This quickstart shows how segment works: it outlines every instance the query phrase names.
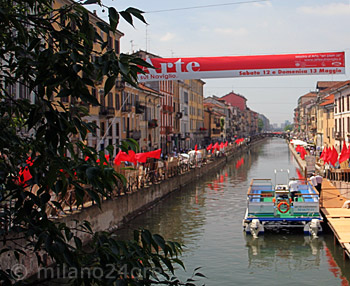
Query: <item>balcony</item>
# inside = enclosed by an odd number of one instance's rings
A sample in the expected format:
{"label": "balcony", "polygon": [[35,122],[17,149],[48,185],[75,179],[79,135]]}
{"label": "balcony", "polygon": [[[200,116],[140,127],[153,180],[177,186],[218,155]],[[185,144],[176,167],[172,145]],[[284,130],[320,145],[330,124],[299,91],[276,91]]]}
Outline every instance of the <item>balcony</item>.
{"label": "balcony", "polygon": [[213,127],[212,132],[214,135],[219,135],[221,133],[221,129],[218,129],[214,128]]}
{"label": "balcony", "polygon": [[121,90],[125,88],[125,82],[120,80],[117,80],[115,86],[115,87],[117,90]]}
{"label": "balcony", "polygon": [[173,127],[167,126],[166,125],[165,130],[166,134],[171,134],[173,131]]}
{"label": "balcony", "polygon": [[123,106],[121,111],[124,112],[131,112],[132,111],[132,107],[131,104],[128,103]]}
{"label": "balcony", "polygon": [[158,127],[158,124],[157,119],[151,119],[153,120],[149,120],[148,123],[148,127],[150,128],[154,128]]}
{"label": "balcony", "polygon": [[109,117],[113,117],[115,114],[115,109],[112,107],[101,106],[100,109],[99,114],[105,116]]}
{"label": "balcony", "polygon": [[141,131],[139,130],[133,130],[130,132],[131,138],[132,138],[136,140],[139,140],[141,137]]}
{"label": "balcony", "polygon": [[145,106],[140,104],[139,100],[138,102],[137,100],[135,106],[136,114],[140,114],[144,113],[145,109]]}
{"label": "balcony", "polygon": [[164,105],[163,104],[162,109],[165,114],[166,112],[171,113],[173,112],[173,107],[169,105]]}
{"label": "balcony", "polygon": [[185,138],[190,138],[190,133],[188,132],[185,133]]}

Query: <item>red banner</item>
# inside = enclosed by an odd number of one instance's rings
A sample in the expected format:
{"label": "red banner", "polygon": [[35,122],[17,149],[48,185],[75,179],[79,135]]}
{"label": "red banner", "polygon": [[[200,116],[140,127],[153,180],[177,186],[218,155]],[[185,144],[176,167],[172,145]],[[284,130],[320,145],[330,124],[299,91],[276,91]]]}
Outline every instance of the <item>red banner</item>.
{"label": "red banner", "polygon": [[296,54],[248,56],[212,57],[182,58],[149,58],[145,60],[156,68],[154,69],[143,68],[146,74],[139,74],[138,78],[140,82],[167,80],[199,79],[212,78],[241,77],[278,76],[303,75],[345,74],[345,52],[330,52],[328,53],[318,53]]}

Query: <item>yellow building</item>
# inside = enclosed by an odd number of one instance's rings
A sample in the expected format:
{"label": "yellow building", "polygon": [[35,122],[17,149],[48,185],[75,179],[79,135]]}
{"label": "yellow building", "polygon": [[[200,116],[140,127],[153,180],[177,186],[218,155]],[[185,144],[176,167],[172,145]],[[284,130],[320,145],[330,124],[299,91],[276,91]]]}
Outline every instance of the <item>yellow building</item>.
{"label": "yellow building", "polygon": [[322,145],[318,145],[318,146],[322,147],[329,147],[334,146],[335,142],[334,135],[334,95],[332,94],[330,95],[325,97],[323,102],[319,104],[318,117],[317,115],[318,120],[318,124],[319,132],[321,135],[322,133],[321,142]]}
{"label": "yellow building", "polygon": [[201,80],[185,80],[185,82],[189,87],[189,103],[188,101],[189,109],[189,131],[191,135],[190,140],[190,144],[193,148],[196,144],[200,145],[204,145],[204,123],[203,100],[203,87],[205,83]]}

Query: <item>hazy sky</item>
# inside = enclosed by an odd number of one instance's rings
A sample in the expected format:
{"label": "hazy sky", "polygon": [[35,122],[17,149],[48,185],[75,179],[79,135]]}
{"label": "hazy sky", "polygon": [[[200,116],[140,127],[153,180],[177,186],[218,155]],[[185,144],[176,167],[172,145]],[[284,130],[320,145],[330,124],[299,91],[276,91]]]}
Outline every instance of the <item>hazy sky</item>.
{"label": "hazy sky", "polygon": [[[143,10],[148,26],[136,20],[134,28],[122,21],[118,27],[125,35],[121,40],[121,52],[127,53],[141,49],[165,57],[227,56],[277,54],[346,51],[346,75],[326,76],[295,76],[252,78],[205,79],[204,93],[205,97],[213,95],[221,96],[233,91],[246,97],[248,106],[253,110],[263,114],[269,118],[271,123],[279,123],[293,119],[293,111],[300,96],[314,90],[317,81],[349,80],[350,26],[350,0],[273,0],[269,1],[229,0],[216,1],[212,0],[179,0],[175,1],[135,0],[101,0],[108,6],[113,6],[118,10],[133,7]],[[90,5],[89,9],[97,9],[100,17],[108,21],[107,12],[102,13],[95,5]],[[198,6],[209,6],[202,8]]]}

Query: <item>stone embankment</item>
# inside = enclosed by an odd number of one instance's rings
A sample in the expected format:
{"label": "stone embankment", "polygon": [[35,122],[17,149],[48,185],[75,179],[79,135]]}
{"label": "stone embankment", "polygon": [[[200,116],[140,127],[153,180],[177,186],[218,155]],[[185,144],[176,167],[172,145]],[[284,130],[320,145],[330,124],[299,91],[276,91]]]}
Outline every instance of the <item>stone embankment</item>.
{"label": "stone embankment", "polygon": [[[91,205],[81,210],[73,212],[68,215],[57,218],[58,222],[64,222],[69,226],[76,227],[77,222],[89,221],[94,232],[99,231],[113,231],[136,216],[146,211],[152,206],[169,195],[173,191],[184,189],[188,184],[197,180],[208,173],[218,170],[231,160],[245,153],[251,146],[261,143],[266,138],[258,138],[248,144],[244,144],[238,147],[231,148],[231,151],[226,153],[225,156],[215,157],[200,166],[194,168],[190,168],[187,172],[166,179],[135,191],[121,195],[114,199],[106,200],[102,201],[100,209],[97,205]],[[27,276],[35,275],[38,271],[37,259],[35,254],[31,253],[17,261],[14,255],[8,253],[0,255],[0,269],[10,269],[19,263],[25,267]],[[92,237],[88,234],[82,232],[77,234],[81,239],[83,243],[87,243]]]}

